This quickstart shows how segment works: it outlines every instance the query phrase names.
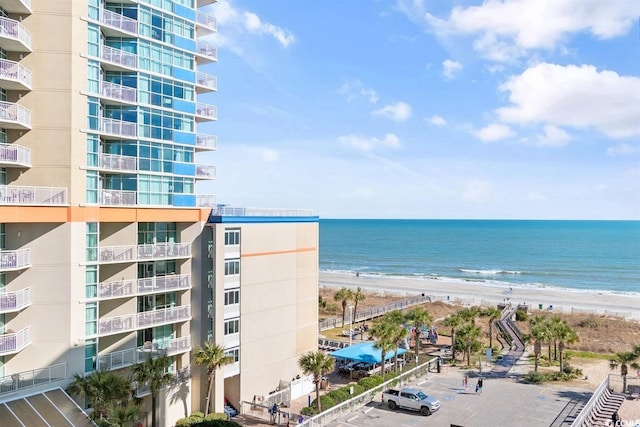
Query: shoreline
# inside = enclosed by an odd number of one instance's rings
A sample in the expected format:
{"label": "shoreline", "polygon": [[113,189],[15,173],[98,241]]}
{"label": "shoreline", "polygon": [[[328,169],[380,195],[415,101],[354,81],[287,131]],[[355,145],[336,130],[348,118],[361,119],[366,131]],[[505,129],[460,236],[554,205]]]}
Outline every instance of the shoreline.
{"label": "shoreline", "polygon": [[320,270],[319,275],[319,286],[324,287],[339,288],[344,287],[356,289],[359,285],[365,291],[405,295],[425,293],[431,297],[433,301],[443,301],[471,305],[493,305],[505,302],[516,304],[527,304],[532,310],[542,310],[568,314],[573,313],[615,316],[640,321],[640,294],[605,291],[586,290],[562,288],[513,285],[498,283],[489,283],[482,281],[469,281],[423,277],[387,276],[360,273],[359,278],[351,273],[330,272]]}

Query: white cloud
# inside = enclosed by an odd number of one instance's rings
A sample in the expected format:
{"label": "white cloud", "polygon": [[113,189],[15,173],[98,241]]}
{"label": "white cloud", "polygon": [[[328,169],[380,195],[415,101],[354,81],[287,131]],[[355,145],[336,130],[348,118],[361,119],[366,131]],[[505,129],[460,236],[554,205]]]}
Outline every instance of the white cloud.
{"label": "white cloud", "polygon": [[635,145],[623,143],[607,148],[606,154],[610,156],[621,156],[632,155],[640,152],[640,145],[637,144]]}
{"label": "white cloud", "polygon": [[497,113],[500,119],[507,123],[529,124],[534,123],[546,123],[560,126],[584,129],[595,127],[611,138],[622,138],[640,134],[639,106],[640,104],[640,78],[633,76],[621,76],[611,70],[598,72],[594,66],[584,65],[579,67],[574,65],[564,66],[546,63],[541,63],[529,68],[519,75],[513,76],[500,87],[501,91],[509,92],[510,106],[497,109]]}
{"label": "white cloud", "polygon": [[441,36],[460,35],[470,35],[475,37],[474,48],[487,58],[498,61],[508,61],[533,49],[556,49],[569,35],[586,32],[598,38],[606,39],[624,35],[632,28],[640,11],[640,2],[625,0],[555,0],[551,2],[536,0],[484,0],[480,6],[455,6],[447,18],[439,18],[426,11],[422,1],[399,1],[398,9],[406,14],[411,20],[425,24]]}
{"label": "white cloud", "polygon": [[341,136],[338,138],[339,142],[362,152],[369,152],[378,147],[400,148],[400,139],[395,134],[389,133],[382,139],[374,137],[365,137],[351,134],[345,136]]}
{"label": "white cloud", "polygon": [[443,76],[447,79],[453,79],[463,68],[462,64],[456,61],[448,59],[443,62]]}
{"label": "white cloud", "polygon": [[266,22],[262,22],[256,14],[251,12],[244,12],[244,23],[247,30],[254,33],[270,35],[276,39],[282,46],[286,48],[295,41],[295,37],[291,32],[287,30]]}
{"label": "white cloud", "polygon": [[387,105],[381,109],[373,111],[372,114],[375,116],[385,117],[400,123],[409,119],[411,115],[411,108],[409,104],[400,101],[394,104]]}
{"label": "white cloud", "polygon": [[435,115],[425,119],[425,121],[432,125],[437,126],[445,126],[447,123],[445,119],[438,115]]}
{"label": "white cloud", "polygon": [[494,197],[494,192],[492,187],[490,183],[486,181],[474,179],[470,179],[463,183],[463,192],[462,196],[463,200],[471,202],[482,203],[491,201]]}
{"label": "white cloud", "polygon": [[572,139],[571,135],[559,128],[555,126],[551,125],[545,125],[543,134],[537,136],[536,145],[541,146],[559,147],[567,145]]}
{"label": "white cloud", "polygon": [[473,132],[473,134],[483,142],[493,142],[502,140],[516,136],[515,133],[507,126],[503,124],[495,123],[487,126],[479,130]]}
{"label": "white cloud", "polygon": [[358,96],[363,96],[368,102],[372,104],[376,104],[379,99],[377,93],[374,89],[365,87],[364,86],[361,81],[356,79],[344,82],[342,86],[337,90],[337,93],[345,97],[348,102],[352,101],[354,99]]}

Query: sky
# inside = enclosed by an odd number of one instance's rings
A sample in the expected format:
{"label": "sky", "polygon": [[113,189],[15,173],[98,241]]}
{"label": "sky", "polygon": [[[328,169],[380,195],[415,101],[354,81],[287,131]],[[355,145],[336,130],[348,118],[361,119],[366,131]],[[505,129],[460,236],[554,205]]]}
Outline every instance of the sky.
{"label": "sky", "polygon": [[202,38],[218,47],[218,62],[200,69],[218,77],[218,91],[198,99],[218,106],[218,121],[198,126],[198,132],[218,135],[217,151],[198,155],[197,162],[216,164],[217,180],[197,184],[198,193],[215,194],[219,204],[241,207],[309,209],[322,218],[511,219],[640,219],[640,0],[491,0],[483,1],[415,0],[220,0],[202,10],[217,17],[218,33]]}

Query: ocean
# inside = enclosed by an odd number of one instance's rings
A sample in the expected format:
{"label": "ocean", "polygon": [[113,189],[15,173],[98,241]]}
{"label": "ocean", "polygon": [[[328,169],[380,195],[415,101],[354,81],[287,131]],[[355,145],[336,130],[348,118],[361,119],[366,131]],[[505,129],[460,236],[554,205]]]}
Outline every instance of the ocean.
{"label": "ocean", "polygon": [[640,293],[640,221],[604,221],[504,220],[394,220],[320,219],[320,270],[325,271],[367,275],[435,278],[469,282],[475,281],[518,286],[554,287],[578,290]]}

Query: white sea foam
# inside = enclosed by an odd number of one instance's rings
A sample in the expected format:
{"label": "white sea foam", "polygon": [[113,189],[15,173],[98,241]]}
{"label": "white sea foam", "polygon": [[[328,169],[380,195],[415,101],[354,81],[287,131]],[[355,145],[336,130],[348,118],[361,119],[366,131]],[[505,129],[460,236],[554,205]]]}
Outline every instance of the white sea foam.
{"label": "white sea foam", "polygon": [[459,271],[462,272],[471,274],[482,275],[489,275],[512,274],[523,274],[523,272],[519,271],[502,270],[498,269],[480,270],[466,269],[460,268]]}

